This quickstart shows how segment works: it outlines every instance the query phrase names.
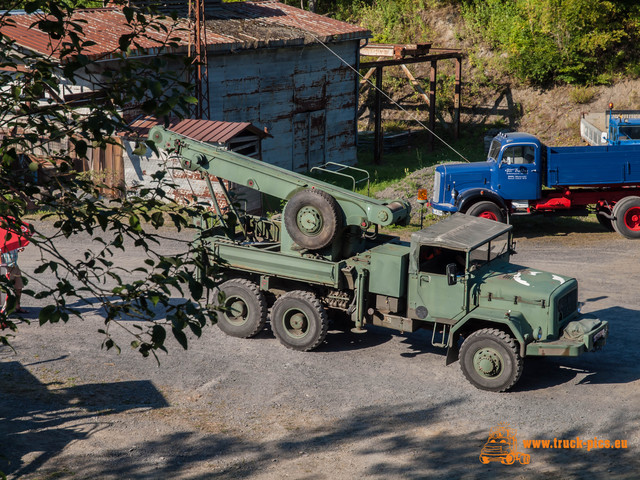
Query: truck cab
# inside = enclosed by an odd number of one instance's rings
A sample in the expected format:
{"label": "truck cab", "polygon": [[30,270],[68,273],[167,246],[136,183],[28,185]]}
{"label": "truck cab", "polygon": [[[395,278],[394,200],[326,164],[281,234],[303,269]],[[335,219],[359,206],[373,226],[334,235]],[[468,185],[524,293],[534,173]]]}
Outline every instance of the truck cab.
{"label": "truck cab", "polygon": [[575,356],[602,346],[607,336],[608,324],[595,318],[587,318],[580,314],[578,306],[578,284],[574,278],[530,268],[509,262],[514,250],[511,226],[484,219],[455,214],[434,225],[412,234],[409,262],[407,317],[417,320],[420,328],[432,328],[432,345],[448,348],[447,363],[460,359],[462,371],[469,381],[481,389],[500,391],[510,388],[520,376],[523,357],[533,355],[552,355]]}
{"label": "truck cab", "polygon": [[[524,133],[513,132],[500,134],[493,139],[485,162],[469,164],[445,164],[437,166],[434,178],[434,187],[431,205],[435,214],[459,212],[465,213],[473,208],[471,214],[499,221],[505,221],[511,204],[518,206],[518,202],[527,203],[540,198],[542,188],[546,148],[535,136]],[[478,215],[473,207],[480,203],[484,208]],[[486,202],[492,202],[494,209]]]}

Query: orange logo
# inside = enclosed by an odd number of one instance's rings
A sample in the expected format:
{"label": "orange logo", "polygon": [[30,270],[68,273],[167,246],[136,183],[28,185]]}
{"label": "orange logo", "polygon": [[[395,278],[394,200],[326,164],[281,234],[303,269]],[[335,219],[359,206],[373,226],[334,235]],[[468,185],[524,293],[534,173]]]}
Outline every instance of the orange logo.
{"label": "orange logo", "polygon": [[501,423],[490,432],[488,439],[481,451],[479,458],[481,463],[486,464],[497,461],[507,465],[514,464],[517,460],[520,464],[525,465],[530,463],[530,455],[518,451],[517,444],[517,429],[510,429],[508,424]]}

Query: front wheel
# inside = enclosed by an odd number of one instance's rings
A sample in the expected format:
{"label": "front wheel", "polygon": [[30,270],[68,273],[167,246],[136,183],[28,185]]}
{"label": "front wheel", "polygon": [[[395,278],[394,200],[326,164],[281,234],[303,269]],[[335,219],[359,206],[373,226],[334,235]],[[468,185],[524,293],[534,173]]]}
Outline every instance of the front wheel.
{"label": "front wheel", "polygon": [[466,214],[477,217],[485,218],[502,223],[506,223],[506,218],[505,214],[501,208],[493,202],[489,201],[481,201],[471,206],[466,212]]}
{"label": "front wheel", "polygon": [[634,196],[626,197],[615,204],[613,211],[613,217],[614,215],[613,225],[616,231],[625,237],[631,239],[640,239],[640,197]]}
{"label": "front wheel", "polygon": [[461,370],[466,378],[476,387],[483,390],[498,392],[506,391],[514,385],[521,376],[523,364],[516,342],[510,335],[499,330],[486,328],[476,331],[467,337],[461,346],[460,353]]}

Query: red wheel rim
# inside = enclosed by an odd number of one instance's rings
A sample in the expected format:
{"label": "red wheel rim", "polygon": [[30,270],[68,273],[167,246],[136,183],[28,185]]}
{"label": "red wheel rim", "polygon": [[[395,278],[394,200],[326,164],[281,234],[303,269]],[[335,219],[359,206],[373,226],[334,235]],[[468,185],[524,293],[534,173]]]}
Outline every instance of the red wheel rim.
{"label": "red wheel rim", "polygon": [[636,231],[640,231],[640,207],[633,207],[628,209],[624,216],[624,221],[625,225],[629,230]]}
{"label": "red wheel rim", "polygon": [[488,219],[495,221],[498,221],[496,214],[495,214],[492,212],[488,211],[484,211],[479,214],[478,217]]}

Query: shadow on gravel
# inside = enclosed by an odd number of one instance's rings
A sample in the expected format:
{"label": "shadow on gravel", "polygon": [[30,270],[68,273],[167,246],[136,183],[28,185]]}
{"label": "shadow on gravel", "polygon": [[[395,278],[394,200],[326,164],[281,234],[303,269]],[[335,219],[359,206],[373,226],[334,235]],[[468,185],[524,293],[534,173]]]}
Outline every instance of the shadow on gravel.
{"label": "shadow on gravel", "polygon": [[[59,474],[55,478],[88,479],[92,478],[149,480],[163,478],[198,480],[212,479],[293,478],[311,480],[324,480],[352,478],[393,479],[452,479],[463,478],[469,480],[504,478],[532,479],[599,478],[633,479],[639,464],[632,450],[544,450],[531,448],[524,451],[531,455],[531,465],[503,465],[496,462],[486,465],[480,464],[479,455],[493,425],[461,431],[445,426],[451,410],[465,402],[460,398],[425,407],[409,403],[403,403],[385,406],[366,406],[350,411],[341,419],[316,426],[303,426],[304,422],[297,422],[295,428],[275,439],[241,437],[223,433],[204,434],[192,432],[178,432],[151,440],[128,452],[117,449],[103,451],[98,455],[77,456],[66,461],[73,464],[73,473],[66,475]],[[562,431],[536,433],[536,439],[592,439],[581,427]],[[608,432],[611,439],[627,439],[625,418],[620,417]],[[636,415],[630,420],[638,421]]]}
{"label": "shadow on gravel", "polygon": [[[67,305],[67,306],[76,310],[83,314],[94,314],[106,319],[106,313],[104,308],[102,308],[102,300],[96,297],[88,297]],[[154,317],[149,319],[151,321],[160,320],[166,318],[166,309],[159,305],[153,308]],[[169,303],[172,305],[176,305],[185,302],[185,299],[180,297],[174,297],[169,299]],[[123,302],[118,296],[110,296],[105,299],[117,305]],[[140,319],[129,316],[124,316],[118,319],[120,321],[140,321]],[[35,317],[37,319],[37,313]]]}
{"label": "shadow on gravel", "polygon": [[589,233],[600,234],[618,239],[623,238],[616,233],[607,231],[597,222],[590,221],[579,217],[539,216],[515,216],[510,219],[516,239],[520,237],[529,238],[535,238],[553,236],[560,237],[575,233]]}
{"label": "shadow on gravel", "polygon": [[85,439],[104,427],[105,423],[100,417],[137,408],[154,409],[169,406],[162,395],[149,381],[137,381],[71,386],[63,385],[58,382],[43,384],[19,362],[1,362],[0,367],[0,472],[19,478],[36,471],[46,462],[57,455],[72,442]]}
{"label": "shadow on gravel", "polygon": [[330,330],[326,338],[326,342],[317,351],[328,352],[351,351],[369,348],[386,343],[392,339],[394,335],[387,330],[369,326],[367,328],[367,333],[362,334],[350,332],[350,327],[343,327]]}

